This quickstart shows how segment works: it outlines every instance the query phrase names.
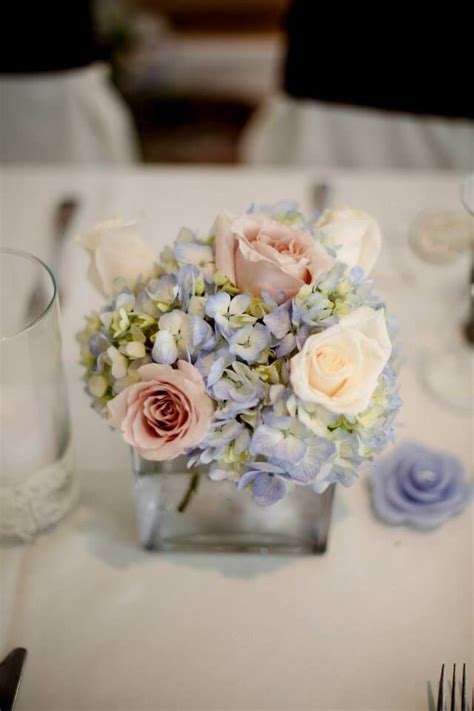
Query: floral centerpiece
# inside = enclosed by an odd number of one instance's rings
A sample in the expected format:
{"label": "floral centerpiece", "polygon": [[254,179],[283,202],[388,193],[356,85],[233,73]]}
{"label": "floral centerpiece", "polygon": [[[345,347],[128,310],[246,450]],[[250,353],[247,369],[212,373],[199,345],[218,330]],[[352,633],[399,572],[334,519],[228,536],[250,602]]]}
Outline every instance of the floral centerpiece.
{"label": "floral centerpiece", "polygon": [[207,466],[211,480],[229,480],[261,506],[274,505],[296,486],[321,494],[335,482],[349,487],[357,478],[361,465],[379,454],[393,434],[393,420],[399,406],[395,360],[383,305],[374,294],[368,276],[380,251],[380,230],[374,218],[359,209],[329,209],[317,218],[306,220],[293,203],[282,202],[272,206],[251,207],[244,215],[219,214],[210,233],[202,236],[182,228],[174,244],[164,249],[159,258],[139,238],[135,224],[118,221],[103,222],[80,240],[91,256],[90,276],[108,298],[104,308],[87,316],[85,329],[79,335],[86,387],[95,408],[145,460],[166,461],[186,454],[188,468]]}

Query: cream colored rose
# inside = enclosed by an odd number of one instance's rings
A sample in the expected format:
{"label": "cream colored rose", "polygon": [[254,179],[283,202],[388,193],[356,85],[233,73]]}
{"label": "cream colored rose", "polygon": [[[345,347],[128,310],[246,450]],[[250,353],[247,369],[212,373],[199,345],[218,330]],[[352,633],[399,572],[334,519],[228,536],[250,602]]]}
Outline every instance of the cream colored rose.
{"label": "cream colored rose", "polygon": [[379,256],[381,247],[381,234],[379,226],[375,218],[362,210],[346,208],[327,209],[316,224],[328,237],[330,244],[339,247],[337,254],[338,259],[351,267],[360,266],[367,275],[371,272]]}
{"label": "cream colored rose", "polygon": [[95,286],[107,296],[112,295],[114,288],[114,280],[119,277],[123,278],[131,289],[135,285],[136,279],[140,276],[145,279],[151,276],[154,272],[156,257],[152,250],[142,241],[137,232],[135,223],[114,219],[97,224],[90,232],[78,238],[78,243],[88,250],[91,260],[88,275]]}
{"label": "cream colored rose", "polygon": [[366,409],[377,383],[377,381],[391,354],[391,344],[387,331],[383,310],[375,310],[366,306],[362,306],[346,316],[342,317],[339,323],[319,333],[308,337],[301,351],[290,360],[290,378],[294,392],[302,401],[317,403],[337,414],[356,415]]}

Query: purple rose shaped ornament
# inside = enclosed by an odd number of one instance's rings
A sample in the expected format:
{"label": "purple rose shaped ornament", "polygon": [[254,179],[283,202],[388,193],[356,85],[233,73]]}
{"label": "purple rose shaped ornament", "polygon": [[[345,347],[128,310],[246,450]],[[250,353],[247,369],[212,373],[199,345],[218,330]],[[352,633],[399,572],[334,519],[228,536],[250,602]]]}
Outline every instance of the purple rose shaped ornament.
{"label": "purple rose shaped ornament", "polygon": [[449,517],[459,513],[467,506],[472,494],[472,485],[467,481],[463,465],[458,458],[448,453],[435,451],[416,443],[407,442],[400,445],[389,455],[378,460],[372,471],[372,497],[373,507],[378,517],[387,523],[395,525],[403,524],[423,530],[430,530],[440,525]]}

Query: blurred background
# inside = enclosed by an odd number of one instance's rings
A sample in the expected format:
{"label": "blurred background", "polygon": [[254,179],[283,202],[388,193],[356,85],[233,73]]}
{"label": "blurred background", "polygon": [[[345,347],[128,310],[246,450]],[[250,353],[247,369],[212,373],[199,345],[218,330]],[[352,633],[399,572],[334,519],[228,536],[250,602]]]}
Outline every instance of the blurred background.
{"label": "blurred background", "polygon": [[[4,162],[128,163],[251,164],[364,168],[446,169],[468,170],[473,164],[473,101],[462,78],[469,66],[467,26],[456,14],[431,12],[429,22],[399,13],[364,15],[360,8],[323,7],[308,0],[75,0],[44,2],[39,0],[25,8],[22,3],[11,4],[5,26],[12,27],[12,45],[5,50],[0,69],[0,159]],[[458,40],[448,52],[443,50],[450,35]]]}

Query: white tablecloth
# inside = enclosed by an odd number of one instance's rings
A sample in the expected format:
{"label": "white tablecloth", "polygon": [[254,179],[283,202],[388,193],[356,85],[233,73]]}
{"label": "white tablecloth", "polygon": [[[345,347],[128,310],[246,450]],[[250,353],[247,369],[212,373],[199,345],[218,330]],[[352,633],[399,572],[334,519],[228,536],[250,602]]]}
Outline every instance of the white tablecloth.
{"label": "white tablecloth", "polygon": [[[430,534],[381,524],[371,513],[367,482],[359,481],[351,490],[338,489],[329,552],[323,557],[290,558],[148,554],[137,548],[128,454],[118,434],[111,432],[90,409],[80,381],[74,337],[84,312],[100,305],[100,299],[86,282],[86,256],[70,243],[65,251],[60,277],[64,295],[63,320],[64,342],[82,498],[79,507],[58,527],[31,545],[2,549],[0,655],[19,644],[29,649],[18,711],[159,711],[330,711],[426,711],[430,685],[436,682],[442,662],[472,662],[472,518],[469,510]],[[365,207],[379,217],[385,236],[384,252],[376,276],[377,287],[398,317],[407,360],[403,375],[399,440],[412,438],[451,451],[471,465],[471,420],[438,404],[422,390],[415,366],[423,348],[443,347],[463,315],[468,266],[465,260],[445,269],[424,264],[411,254],[406,243],[409,224],[421,209],[458,208],[458,177],[451,174],[264,173],[238,170],[155,169],[120,173],[33,169],[4,171],[2,181],[2,238],[7,244],[27,248],[48,260],[53,207],[62,196],[76,194],[82,202],[74,228],[78,231],[107,216],[143,216],[145,236],[158,247],[173,239],[181,224],[208,229],[220,207],[243,211],[252,200],[267,202],[292,196],[308,207],[311,182],[323,178],[334,186],[336,201]]]}

